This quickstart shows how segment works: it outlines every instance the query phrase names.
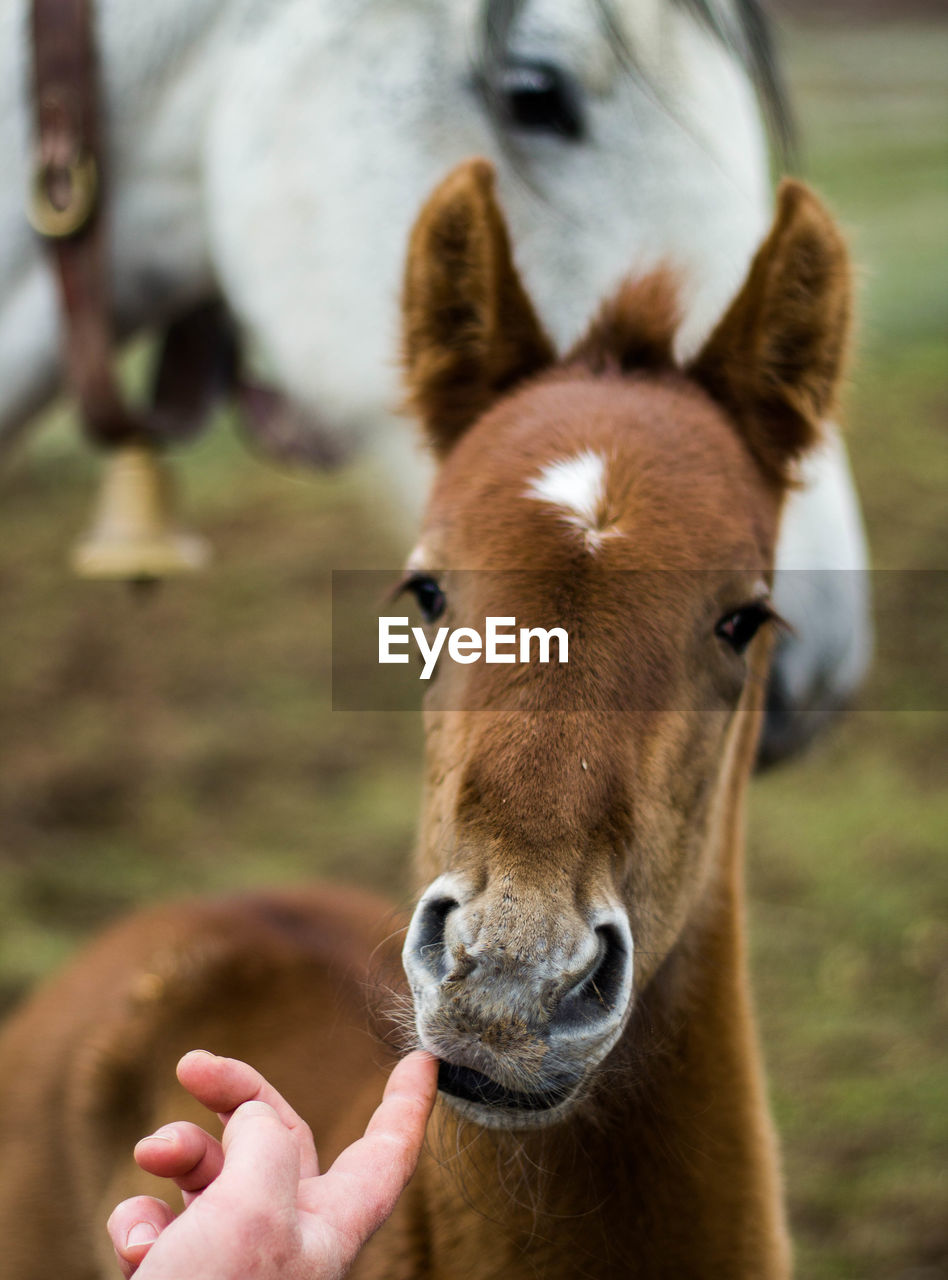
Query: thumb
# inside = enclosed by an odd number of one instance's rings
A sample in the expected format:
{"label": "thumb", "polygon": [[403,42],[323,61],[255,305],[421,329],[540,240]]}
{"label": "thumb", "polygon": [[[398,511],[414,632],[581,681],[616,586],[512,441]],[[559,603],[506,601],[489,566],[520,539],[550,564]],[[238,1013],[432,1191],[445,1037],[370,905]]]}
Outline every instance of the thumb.
{"label": "thumb", "polygon": [[255,1204],[263,1197],[282,1206],[295,1204],[300,1180],[300,1152],[294,1138],[271,1106],[258,1099],[240,1104],[228,1121],[223,1134],[224,1165],[220,1175],[203,1194],[212,1199],[233,1202],[248,1200]]}

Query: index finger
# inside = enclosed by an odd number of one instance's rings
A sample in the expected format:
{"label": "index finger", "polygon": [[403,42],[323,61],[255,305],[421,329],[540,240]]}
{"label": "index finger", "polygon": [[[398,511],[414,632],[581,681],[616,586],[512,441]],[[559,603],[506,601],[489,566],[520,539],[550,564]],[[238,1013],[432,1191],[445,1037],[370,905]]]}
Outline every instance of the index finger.
{"label": "index finger", "polygon": [[318,1211],[353,1245],[353,1255],[390,1214],[416,1167],[437,1090],[437,1058],[420,1049],[403,1059],[392,1072],[381,1101],[368,1124],[364,1135],[341,1153],[328,1171],[314,1186]]}

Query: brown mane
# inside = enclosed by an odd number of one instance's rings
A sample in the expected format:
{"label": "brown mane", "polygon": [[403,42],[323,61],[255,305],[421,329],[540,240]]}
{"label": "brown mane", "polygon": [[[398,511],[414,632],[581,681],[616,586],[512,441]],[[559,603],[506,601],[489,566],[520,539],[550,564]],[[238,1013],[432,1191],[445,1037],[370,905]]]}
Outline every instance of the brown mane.
{"label": "brown mane", "polygon": [[672,346],[681,320],[678,282],[670,266],[662,266],[643,276],[629,278],[621,284],[616,294],[604,302],[585,334],[564,357],[564,365],[581,365],[599,377],[610,372],[627,373],[637,370],[656,372],[676,368]]}

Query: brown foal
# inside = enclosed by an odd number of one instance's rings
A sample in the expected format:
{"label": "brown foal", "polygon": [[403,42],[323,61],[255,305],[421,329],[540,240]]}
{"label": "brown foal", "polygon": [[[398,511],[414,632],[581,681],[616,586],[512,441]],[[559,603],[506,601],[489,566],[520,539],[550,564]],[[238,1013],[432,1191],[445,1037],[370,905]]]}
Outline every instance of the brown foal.
{"label": "brown foal", "polygon": [[[774,616],[767,601],[781,501],[836,394],[850,317],[849,265],[841,236],[814,196],[797,182],[782,185],[774,225],[736,298],[696,360],[675,364],[675,282],[664,272],[622,286],[567,357],[557,360],[518,277],[487,163],[473,160],[447,177],[422,211],[411,240],[404,295],[404,347],[410,397],[440,466],[404,584],[430,622],[458,625],[500,614],[569,631],[569,664],[440,664],[426,694],[426,776],[416,871],[420,896],[403,945],[415,1038],[439,1056],[441,1093],[419,1170],[390,1220],[365,1248],[353,1274],[378,1280],[615,1277],[775,1280],[791,1268],[776,1153],[750,1008],[743,927],[742,808],[755,747]],[[133,1141],[173,1118],[195,1118],[172,1084],[175,1058],[194,1045],[252,1061],[308,1120],[328,1157],[358,1134],[382,1087],[388,1050],[366,1033],[365,996],[373,950],[393,925],[385,903],[325,887],[305,896],[265,895],[151,911],[115,928],[11,1020],[1,1044],[0,1274],[7,1280],[105,1277],[113,1266],[100,1224],[120,1197],[160,1189],[130,1164]]]}

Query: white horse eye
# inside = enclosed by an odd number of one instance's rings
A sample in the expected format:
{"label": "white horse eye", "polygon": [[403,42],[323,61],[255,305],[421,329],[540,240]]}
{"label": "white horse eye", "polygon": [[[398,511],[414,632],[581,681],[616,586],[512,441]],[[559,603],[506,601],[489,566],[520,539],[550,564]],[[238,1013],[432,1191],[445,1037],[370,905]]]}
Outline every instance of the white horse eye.
{"label": "white horse eye", "polygon": [[571,141],[580,141],[586,133],[580,89],[569,73],[549,62],[512,59],[502,68],[496,88],[510,127],[527,131],[549,133]]}

